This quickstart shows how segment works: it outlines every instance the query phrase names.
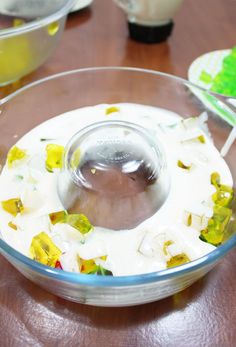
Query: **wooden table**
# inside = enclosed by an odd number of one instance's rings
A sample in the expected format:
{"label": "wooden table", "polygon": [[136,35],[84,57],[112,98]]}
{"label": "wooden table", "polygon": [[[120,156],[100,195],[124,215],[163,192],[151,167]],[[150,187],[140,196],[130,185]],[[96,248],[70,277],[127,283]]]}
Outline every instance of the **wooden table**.
{"label": "wooden table", "polygon": [[[0,288],[0,347],[56,346],[125,347],[183,347],[236,347],[236,254],[232,251],[209,275],[181,293],[159,302],[130,308],[96,308],[67,302],[46,292],[22,277],[4,258],[0,258],[1,271]],[[70,15],[63,38],[54,54],[46,64],[37,71],[23,79],[22,83],[25,84],[48,75],[65,70],[91,66],[105,66],[110,65],[143,67],[162,71],[186,77],[188,66],[198,56],[208,51],[232,47],[235,43],[236,31],[236,0],[185,0],[184,5],[176,16],[174,33],[168,42],[158,45],[145,45],[129,40],[124,14],[109,0],[95,0],[91,8]],[[4,93],[11,92],[16,86],[5,88]]]}

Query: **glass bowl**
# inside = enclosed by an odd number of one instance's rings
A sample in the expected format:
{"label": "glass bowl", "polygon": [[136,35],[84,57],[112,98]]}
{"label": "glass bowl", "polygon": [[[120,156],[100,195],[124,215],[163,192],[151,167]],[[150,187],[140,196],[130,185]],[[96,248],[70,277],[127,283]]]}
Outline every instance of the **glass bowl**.
{"label": "glass bowl", "polygon": [[58,42],[63,32],[66,18],[68,13],[74,5],[75,0],[46,1],[44,0],[35,1],[31,0],[1,0],[0,5],[0,86],[6,85],[15,81],[26,75],[36,69],[46,61],[52,53]]}
{"label": "glass bowl", "polygon": [[[231,130],[235,120],[232,103],[225,98],[210,93],[180,78],[158,72],[136,68],[102,67],[69,71],[49,77],[33,83],[0,100],[1,155],[0,160],[1,167],[4,165],[7,153],[17,140],[34,127],[52,117],[80,107],[105,103],[134,103],[163,108],[173,111],[184,117],[199,115],[203,110],[207,110],[209,116],[208,125],[216,147],[221,150]],[[171,295],[184,289],[203,276],[215,266],[219,260],[227,254],[236,244],[235,228],[224,243],[206,256],[180,266],[157,272],[140,275],[113,277],[109,276],[89,275],[63,271],[45,266],[21,254],[0,239],[0,250],[2,255],[27,278],[56,295],[75,302],[100,306],[124,306],[140,304],[155,301]],[[234,143],[225,158],[231,170],[234,180],[236,177],[236,144]]]}

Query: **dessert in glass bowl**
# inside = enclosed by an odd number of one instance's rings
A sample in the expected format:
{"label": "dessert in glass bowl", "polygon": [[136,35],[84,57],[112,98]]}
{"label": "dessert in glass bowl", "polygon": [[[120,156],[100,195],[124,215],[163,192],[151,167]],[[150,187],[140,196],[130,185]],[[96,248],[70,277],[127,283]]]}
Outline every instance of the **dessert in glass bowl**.
{"label": "dessert in glass bowl", "polygon": [[[12,115],[17,111],[24,124],[16,131],[13,124],[7,123],[5,137],[5,153],[2,159],[3,168],[0,178],[2,252],[25,276],[58,295],[74,301],[106,306],[121,306],[152,301],[172,294],[184,288],[206,273],[234,244],[233,187],[234,168],[231,161],[234,145],[230,149],[224,159],[219,151],[228,135],[228,126],[218,127],[219,120],[213,118],[190,92],[192,86],[185,81],[166,75],[144,70],[123,68],[102,68],[80,70],[59,75],[25,88],[2,101],[5,114]],[[29,101],[29,108],[37,117],[26,120],[24,101],[27,96]],[[49,106],[41,103],[45,95],[43,85],[47,87]],[[89,90],[85,87],[92,81],[95,86]],[[38,90],[37,99],[29,97]],[[141,290],[136,298],[135,290],[138,286]],[[59,93],[62,98],[54,99]]]}

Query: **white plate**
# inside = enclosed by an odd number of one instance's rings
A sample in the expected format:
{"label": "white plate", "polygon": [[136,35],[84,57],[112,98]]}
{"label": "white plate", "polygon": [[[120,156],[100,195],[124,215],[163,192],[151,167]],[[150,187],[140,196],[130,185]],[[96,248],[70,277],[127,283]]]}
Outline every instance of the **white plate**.
{"label": "white plate", "polygon": [[225,50],[220,50],[211,52],[203,55],[194,60],[190,67],[188,71],[188,77],[189,81],[204,88],[209,89],[210,89],[211,85],[211,83],[207,83],[199,79],[203,70],[204,71],[206,72],[214,78],[221,70],[222,68],[223,59],[228,55],[229,55],[231,51],[232,50],[229,49]]}
{"label": "white plate", "polygon": [[[211,52],[203,55],[196,59],[191,65],[188,71],[188,77],[189,81],[207,90],[210,90],[212,83],[207,83],[201,80],[200,77],[203,70],[213,78],[221,71],[224,58],[231,53],[231,49],[226,50],[220,50]],[[236,120],[234,111],[232,111],[229,104],[236,106],[235,99],[227,98],[228,105],[225,104],[212,95],[209,95],[193,87],[190,87],[191,91],[204,103],[206,107],[214,113],[217,114],[229,124],[234,127],[236,126]]]}

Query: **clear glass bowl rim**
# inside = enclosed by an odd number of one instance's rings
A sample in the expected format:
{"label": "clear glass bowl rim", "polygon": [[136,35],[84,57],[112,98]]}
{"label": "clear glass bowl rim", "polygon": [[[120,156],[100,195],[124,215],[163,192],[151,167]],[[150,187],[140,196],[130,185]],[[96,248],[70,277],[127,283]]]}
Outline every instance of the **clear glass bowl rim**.
{"label": "clear glass bowl rim", "polygon": [[[74,284],[87,286],[114,287],[140,285],[172,279],[182,276],[188,273],[196,271],[204,267],[208,267],[215,263],[227,254],[232,249],[236,246],[236,234],[223,244],[210,253],[202,257],[183,265],[160,271],[145,274],[128,276],[105,276],[81,274],[73,272],[68,272],[63,270],[52,268],[37,262],[25,256],[0,239],[0,253],[12,262],[17,261],[29,267],[34,271],[42,275],[50,277],[60,281],[73,283]],[[206,90],[182,78],[169,74],[153,70],[130,67],[121,67],[112,66],[108,67],[93,67],[71,70],[49,76],[31,83],[23,87],[11,94],[0,100],[0,106],[9,101],[19,94],[28,89],[51,80],[75,74],[82,74],[87,72],[118,71],[122,71],[139,72],[164,77],[185,85],[189,85],[205,92]],[[217,94],[207,91],[210,94],[217,96]]]}
{"label": "clear glass bowl rim", "polygon": [[19,35],[35,30],[41,27],[43,27],[49,24],[58,20],[69,13],[76,1],[77,0],[67,0],[61,9],[50,15],[28,23],[18,27],[4,29],[0,30],[0,39]]}

